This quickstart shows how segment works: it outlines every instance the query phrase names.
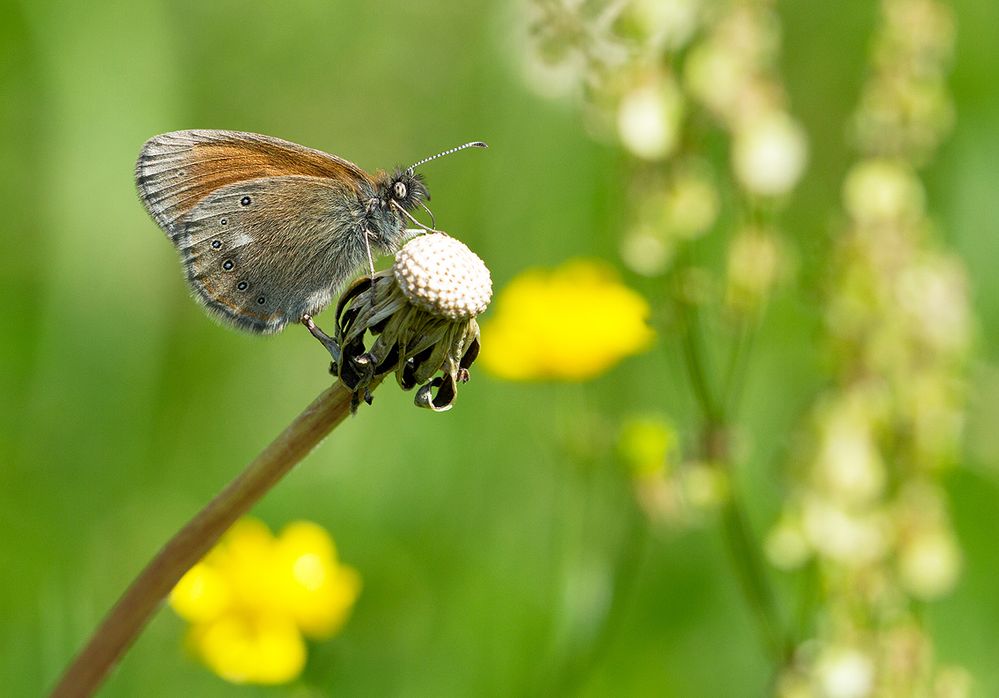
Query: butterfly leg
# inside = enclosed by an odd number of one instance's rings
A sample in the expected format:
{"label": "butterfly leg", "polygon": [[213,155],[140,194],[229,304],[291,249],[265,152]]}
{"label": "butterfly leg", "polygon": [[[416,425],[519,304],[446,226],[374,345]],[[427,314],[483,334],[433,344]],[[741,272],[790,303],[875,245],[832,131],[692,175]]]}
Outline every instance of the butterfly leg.
{"label": "butterfly leg", "polygon": [[342,360],[342,351],[340,346],[334,338],[328,335],[317,326],[310,315],[306,314],[302,316],[301,322],[320,343],[328,350],[332,357],[335,364],[339,366]]}

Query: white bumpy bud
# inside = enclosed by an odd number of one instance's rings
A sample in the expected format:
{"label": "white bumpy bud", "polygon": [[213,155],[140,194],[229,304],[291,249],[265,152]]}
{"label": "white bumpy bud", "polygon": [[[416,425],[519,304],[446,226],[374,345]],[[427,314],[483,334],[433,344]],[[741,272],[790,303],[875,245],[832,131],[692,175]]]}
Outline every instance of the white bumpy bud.
{"label": "white bumpy bud", "polygon": [[392,272],[397,284],[412,304],[434,315],[452,320],[468,320],[484,312],[491,299],[492,289],[490,273],[480,258],[461,242],[444,234],[434,233],[420,236],[410,241],[397,253]]}

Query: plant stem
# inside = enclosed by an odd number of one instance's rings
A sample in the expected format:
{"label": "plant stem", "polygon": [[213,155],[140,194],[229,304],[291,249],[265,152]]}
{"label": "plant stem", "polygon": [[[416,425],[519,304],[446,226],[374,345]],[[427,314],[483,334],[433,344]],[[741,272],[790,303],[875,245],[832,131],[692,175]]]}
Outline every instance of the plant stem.
{"label": "plant stem", "polygon": [[766,576],[766,570],[735,487],[734,466],[729,446],[729,404],[733,410],[741,387],[747,345],[751,338],[749,330],[733,345],[728,374],[724,382],[724,395],[719,399],[713,395],[708,382],[702,357],[703,345],[695,312],[687,311],[683,350],[693,390],[702,414],[701,453],[712,464],[727,471],[730,483],[730,494],[722,512],[724,539],[738,576],[743,595],[755,618],[763,643],[779,665],[786,661],[786,649],[781,620],[774,595]]}
{"label": "plant stem", "polygon": [[723,397],[725,401],[723,408],[732,420],[738,411],[742,394],[746,381],[746,370],[755,335],[755,329],[759,319],[753,318],[748,318],[739,321],[732,345],[723,385]]}
{"label": "plant stem", "polygon": [[[321,394],[233,480],[167,542],[136,578],[114,606],[64,673],[51,694],[51,698],[86,698],[93,695],[115,664],[129,647],[182,576],[210,550],[226,530],[278,482],[350,413],[352,393],[338,381]],[[372,391],[381,379],[377,377],[370,385]]]}
{"label": "plant stem", "polygon": [[757,624],[763,643],[780,667],[787,659],[787,648],[775,599],[771,588],[766,578],[765,571],[751,532],[747,518],[738,499],[732,496],[724,507],[722,514],[725,538],[737,572],[744,595],[756,618]]}
{"label": "plant stem", "polygon": [[695,397],[708,423],[721,420],[720,409],[712,394],[703,360],[703,349],[699,329],[699,321],[696,309],[681,303],[681,312],[684,319],[683,340],[682,351]]}

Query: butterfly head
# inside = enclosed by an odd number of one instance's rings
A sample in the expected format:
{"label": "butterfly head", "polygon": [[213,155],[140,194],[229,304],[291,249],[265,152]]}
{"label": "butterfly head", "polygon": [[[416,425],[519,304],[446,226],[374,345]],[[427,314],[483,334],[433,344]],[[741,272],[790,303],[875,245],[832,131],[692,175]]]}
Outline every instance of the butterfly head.
{"label": "butterfly head", "polygon": [[425,201],[430,200],[429,191],[424,183],[422,175],[416,174],[411,170],[397,169],[391,175],[387,174],[380,178],[378,185],[378,196],[384,204],[391,207],[400,206],[408,212],[412,211],[417,208]]}
{"label": "butterfly head", "polygon": [[[426,231],[436,232],[433,215],[424,202],[430,200],[430,195],[422,176],[413,172],[416,168],[435,159],[472,147],[482,148],[487,147],[485,143],[477,141],[464,144],[423,159],[405,169],[397,168],[393,173],[379,172],[375,179],[377,197],[369,202],[384,211],[393,210],[404,225],[397,229],[403,232],[407,221]],[[410,213],[420,206],[431,216],[431,226],[425,226]]]}

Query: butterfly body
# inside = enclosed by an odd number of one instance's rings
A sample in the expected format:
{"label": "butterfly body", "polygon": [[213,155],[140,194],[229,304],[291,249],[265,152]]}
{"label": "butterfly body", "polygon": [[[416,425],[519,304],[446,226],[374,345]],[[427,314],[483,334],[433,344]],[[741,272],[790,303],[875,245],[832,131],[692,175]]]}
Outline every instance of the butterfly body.
{"label": "butterfly body", "polygon": [[395,253],[407,237],[403,216],[430,197],[420,177],[410,169],[372,175],[344,159],[272,137],[241,132],[196,130],[162,134],[145,142],[136,165],[136,181],[143,204],[178,249],[189,286],[198,300],[214,315],[235,328],[269,335],[320,311],[358,270],[367,265],[370,253]]}

